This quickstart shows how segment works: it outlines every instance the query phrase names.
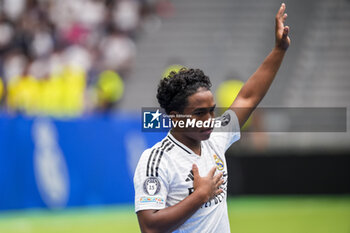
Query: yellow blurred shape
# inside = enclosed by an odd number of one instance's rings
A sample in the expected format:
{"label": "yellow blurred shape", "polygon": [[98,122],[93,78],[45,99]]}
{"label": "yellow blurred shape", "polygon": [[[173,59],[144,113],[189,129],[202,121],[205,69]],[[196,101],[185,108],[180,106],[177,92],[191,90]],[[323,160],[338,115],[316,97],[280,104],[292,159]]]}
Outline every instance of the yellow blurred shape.
{"label": "yellow blurred shape", "polygon": [[0,78],[0,101],[1,101],[4,91],[4,86],[1,76]]}
{"label": "yellow blurred shape", "polygon": [[[216,97],[219,108],[220,107],[224,108],[225,110],[229,108],[237,96],[244,84],[244,82],[237,80],[228,80],[223,82],[222,82],[216,90]],[[251,118],[250,116],[242,128],[242,130],[246,129],[251,123]]]}
{"label": "yellow blurred shape", "polygon": [[81,68],[77,67],[65,66],[60,72],[56,72],[51,74],[49,78],[41,81],[41,91],[40,93],[41,97],[37,100],[40,107],[39,114],[48,115],[58,117],[70,117],[79,116],[83,112],[84,106],[84,92],[86,84],[86,75],[85,71]]}
{"label": "yellow blurred shape", "polygon": [[99,76],[99,79],[97,85],[99,89],[99,98],[102,100],[110,102],[115,102],[119,100],[120,100],[124,93],[124,83],[121,77],[118,73],[115,72],[110,70],[105,70],[107,71],[103,71]]}
{"label": "yellow blurred shape", "polygon": [[84,93],[86,86],[86,72],[82,68],[78,67],[67,66],[64,67],[62,75],[61,88],[62,109],[66,116],[78,116],[83,112],[84,108]]}
{"label": "yellow blurred shape", "polygon": [[30,75],[26,75],[12,80],[15,81],[10,81],[8,85],[8,96],[7,101],[9,106],[13,109],[17,109],[22,111],[30,115],[35,114],[38,108],[38,104],[37,100],[40,94],[39,88],[39,83],[37,79]]}
{"label": "yellow blurred shape", "polygon": [[180,71],[180,69],[184,68],[184,66],[177,64],[173,64],[175,65],[171,65],[167,67],[164,71],[162,75],[162,78],[164,78],[168,77],[171,72],[175,72],[176,73]]}
{"label": "yellow blurred shape", "polygon": [[237,96],[244,84],[242,81],[236,80],[228,80],[223,82],[219,85],[219,86],[216,91],[216,96],[218,105],[221,107],[229,107],[233,102]]}
{"label": "yellow blurred shape", "polygon": [[8,84],[7,104],[12,109],[21,111],[29,115],[47,115],[57,117],[73,117],[78,116],[84,111],[84,92],[86,84],[86,74],[84,70],[78,67],[65,66],[60,72],[53,73],[47,78],[39,80],[30,75],[22,76],[12,79]]}

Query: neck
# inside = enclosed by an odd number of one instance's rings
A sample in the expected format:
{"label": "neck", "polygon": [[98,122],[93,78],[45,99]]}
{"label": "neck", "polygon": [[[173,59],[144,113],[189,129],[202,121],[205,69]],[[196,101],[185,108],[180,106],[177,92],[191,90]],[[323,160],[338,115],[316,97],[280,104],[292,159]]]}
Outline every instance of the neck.
{"label": "neck", "polygon": [[190,149],[196,154],[200,156],[201,154],[201,141],[194,140],[194,139],[187,136],[183,133],[175,131],[176,130],[171,130],[171,132],[170,132],[174,138],[186,146]]}

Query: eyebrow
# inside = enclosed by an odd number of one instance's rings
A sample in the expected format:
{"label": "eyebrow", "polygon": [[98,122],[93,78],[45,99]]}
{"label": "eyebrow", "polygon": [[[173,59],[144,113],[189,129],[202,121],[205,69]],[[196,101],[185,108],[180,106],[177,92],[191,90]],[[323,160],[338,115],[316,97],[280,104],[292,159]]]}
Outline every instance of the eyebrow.
{"label": "eyebrow", "polygon": [[206,111],[209,110],[207,109],[212,110],[216,108],[216,104],[215,103],[212,107],[202,108],[197,108],[192,111],[195,112]]}

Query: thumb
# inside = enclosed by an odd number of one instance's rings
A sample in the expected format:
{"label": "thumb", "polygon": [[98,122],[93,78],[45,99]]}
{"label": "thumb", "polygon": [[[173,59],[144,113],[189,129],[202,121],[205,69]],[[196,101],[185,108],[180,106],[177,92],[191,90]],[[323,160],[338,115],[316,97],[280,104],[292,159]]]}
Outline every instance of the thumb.
{"label": "thumb", "polygon": [[194,177],[198,177],[199,176],[199,172],[198,168],[196,164],[193,164],[192,167],[192,169]]}
{"label": "thumb", "polygon": [[284,28],[282,38],[282,39],[286,39],[288,35],[289,31],[289,27],[287,26],[285,27]]}

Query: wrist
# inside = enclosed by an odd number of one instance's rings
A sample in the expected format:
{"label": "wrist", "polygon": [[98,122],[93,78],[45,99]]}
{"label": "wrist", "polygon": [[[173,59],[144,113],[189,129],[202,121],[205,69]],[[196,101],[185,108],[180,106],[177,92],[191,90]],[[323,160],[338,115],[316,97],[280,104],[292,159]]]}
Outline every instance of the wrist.
{"label": "wrist", "polygon": [[276,51],[285,53],[288,49],[288,47],[282,46],[278,44],[276,44],[273,49],[273,50],[277,50]]}
{"label": "wrist", "polygon": [[196,196],[196,200],[198,200],[199,201],[201,205],[207,202],[210,197],[209,196],[207,193],[207,192],[200,190],[202,189],[197,189],[192,193],[194,194],[191,194]]}
{"label": "wrist", "polygon": [[281,48],[281,47],[276,45],[272,50],[272,52],[277,54],[284,55],[286,53],[287,49]]}

